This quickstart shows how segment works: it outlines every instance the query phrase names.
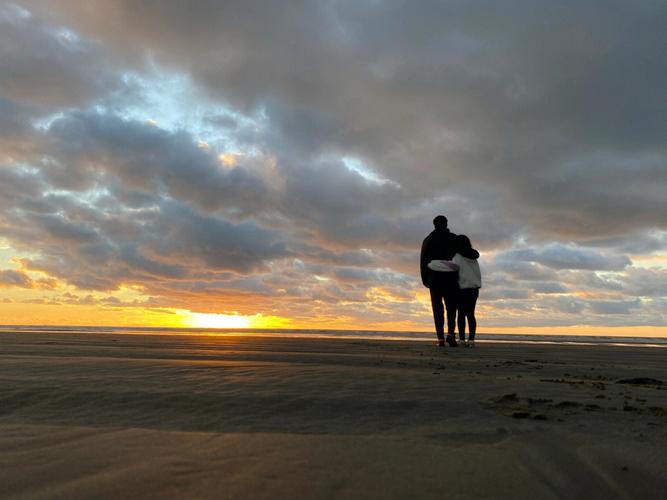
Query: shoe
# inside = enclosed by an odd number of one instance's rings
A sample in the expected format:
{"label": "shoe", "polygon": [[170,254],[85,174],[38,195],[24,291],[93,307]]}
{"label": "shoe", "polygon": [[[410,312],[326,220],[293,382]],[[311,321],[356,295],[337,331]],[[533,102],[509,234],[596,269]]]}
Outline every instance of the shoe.
{"label": "shoe", "polygon": [[445,340],[443,339],[439,339],[438,342],[438,347],[445,347]]}
{"label": "shoe", "polygon": [[458,345],[454,336],[452,335],[447,335],[446,340],[447,344],[451,347],[458,347]]}
{"label": "shoe", "polygon": [[475,342],[474,340],[470,340],[467,345],[469,347],[474,348],[475,346]]}
{"label": "shoe", "polygon": [[463,346],[467,348],[468,347],[470,346],[469,342],[465,340],[459,340],[459,341]]}

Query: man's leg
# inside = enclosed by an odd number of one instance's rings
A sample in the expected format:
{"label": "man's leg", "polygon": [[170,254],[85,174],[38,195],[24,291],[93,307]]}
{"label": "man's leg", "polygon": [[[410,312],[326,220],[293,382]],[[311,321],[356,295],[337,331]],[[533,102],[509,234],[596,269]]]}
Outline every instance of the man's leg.
{"label": "man's leg", "polygon": [[441,290],[436,285],[431,285],[430,289],[431,302],[436,332],[438,339],[444,339],[444,317],[443,298]]}
{"label": "man's leg", "polygon": [[456,313],[458,301],[458,289],[448,288],[443,294],[445,305],[447,313],[447,331],[448,335],[455,335],[456,331]]}

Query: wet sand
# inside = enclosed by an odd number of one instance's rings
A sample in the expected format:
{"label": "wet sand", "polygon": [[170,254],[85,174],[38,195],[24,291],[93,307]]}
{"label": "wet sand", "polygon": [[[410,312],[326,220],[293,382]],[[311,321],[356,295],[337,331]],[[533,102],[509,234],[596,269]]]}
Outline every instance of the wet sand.
{"label": "wet sand", "polygon": [[481,343],[474,349],[441,349],[425,342],[305,339],[266,337],[201,337],[139,335],[6,333],[0,333],[0,497],[10,498],[510,498],[660,498],[667,487],[667,348]]}

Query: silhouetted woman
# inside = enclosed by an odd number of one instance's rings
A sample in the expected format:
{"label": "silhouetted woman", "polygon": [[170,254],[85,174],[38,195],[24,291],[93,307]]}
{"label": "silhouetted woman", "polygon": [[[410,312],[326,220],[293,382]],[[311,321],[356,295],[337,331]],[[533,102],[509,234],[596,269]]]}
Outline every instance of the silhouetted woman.
{"label": "silhouetted woman", "polygon": [[[479,256],[477,250],[473,249],[470,241],[468,237],[464,235],[458,235],[456,239],[456,245],[457,253],[451,261],[458,266],[458,276],[459,292],[457,304],[457,319],[460,341],[467,347],[474,347],[477,322],[475,316],[475,309],[480,289],[482,285],[480,268],[477,260]],[[469,334],[467,343],[465,338],[466,320],[468,321]]]}

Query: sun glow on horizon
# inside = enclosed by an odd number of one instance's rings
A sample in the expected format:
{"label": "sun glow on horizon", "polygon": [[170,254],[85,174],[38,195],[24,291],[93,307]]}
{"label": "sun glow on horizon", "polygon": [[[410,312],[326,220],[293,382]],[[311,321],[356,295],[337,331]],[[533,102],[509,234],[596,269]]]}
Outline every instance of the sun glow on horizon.
{"label": "sun glow on horizon", "polygon": [[195,313],[189,312],[184,322],[190,326],[200,328],[251,328],[252,319],[246,316],[229,314],[207,313]]}
{"label": "sun glow on horizon", "polygon": [[260,313],[252,315],[212,313],[200,313],[187,310],[176,310],[176,314],[180,317],[178,323],[175,327],[188,328],[234,329],[259,328],[284,328],[293,327],[292,322],[289,318],[274,316],[265,316]]}

